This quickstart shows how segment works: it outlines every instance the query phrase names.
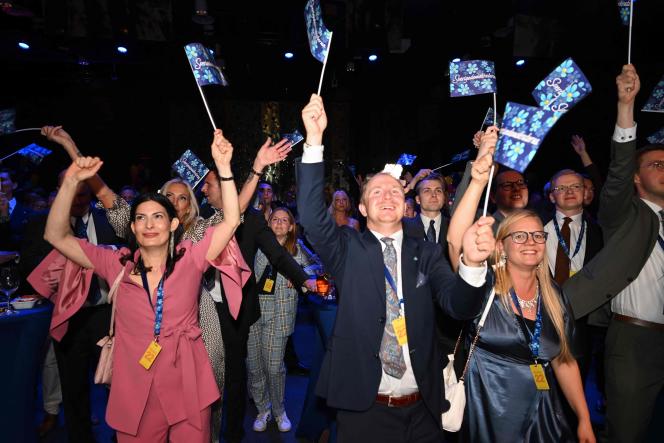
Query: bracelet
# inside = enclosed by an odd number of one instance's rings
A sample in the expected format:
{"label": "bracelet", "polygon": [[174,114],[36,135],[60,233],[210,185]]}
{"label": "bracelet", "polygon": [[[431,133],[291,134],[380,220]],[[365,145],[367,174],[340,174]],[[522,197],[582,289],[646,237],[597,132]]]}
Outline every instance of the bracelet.
{"label": "bracelet", "polygon": [[251,168],[250,171],[250,175],[252,174],[260,178],[264,175],[263,174],[262,172],[258,172]]}
{"label": "bracelet", "polygon": [[219,176],[219,180],[222,181],[230,181],[234,180],[234,176],[226,177]]}

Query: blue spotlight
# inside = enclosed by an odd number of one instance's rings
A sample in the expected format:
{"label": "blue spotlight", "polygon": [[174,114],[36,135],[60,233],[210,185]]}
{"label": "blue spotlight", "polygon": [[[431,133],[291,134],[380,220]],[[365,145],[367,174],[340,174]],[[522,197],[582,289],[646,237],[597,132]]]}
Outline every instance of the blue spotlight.
{"label": "blue spotlight", "polygon": [[369,54],[368,60],[371,62],[373,62],[377,60],[378,58],[379,57],[375,54],[371,54],[370,56]]}
{"label": "blue spotlight", "polygon": [[24,50],[26,50],[30,49],[30,47],[28,43],[24,42],[19,42],[18,45],[18,47]]}
{"label": "blue spotlight", "polygon": [[284,55],[285,58],[288,59],[292,59],[294,57],[294,53],[290,52],[285,52]]}
{"label": "blue spotlight", "polygon": [[520,67],[524,65],[525,65],[525,61],[524,59],[520,59],[515,62],[516,66]]}
{"label": "blue spotlight", "polygon": [[452,59],[452,62],[456,63],[461,61],[461,59],[457,57],[457,58]]}
{"label": "blue spotlight", "polygon": [[128,49],[126,47],[122,46],[118,46],[117,49],[118,52],[122,54],[126,54],[128,51]]}

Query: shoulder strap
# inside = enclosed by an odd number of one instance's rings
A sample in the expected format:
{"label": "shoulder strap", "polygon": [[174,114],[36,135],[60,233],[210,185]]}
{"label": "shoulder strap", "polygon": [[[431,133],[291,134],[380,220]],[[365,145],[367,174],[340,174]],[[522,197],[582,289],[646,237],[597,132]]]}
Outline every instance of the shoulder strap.
{"label": "shoulder strap", "polygon": [[110,304],[111,302],[112,308],[112,312],[109,330],[109,337],[113,337],[114,333],[114,319],[116,307],[117,295],[118,288],[122,279],[124,275],[125,268],[124,265],[121,271],[120,271],[109,291],[108,296],[108,300]]}
{"label": "shoulder strap", "polygon": [[478,341],[480,331],[484,324],[494,300],[495,296],[495,288],[492,288],[491,292],[484,310],[482,315],[478,323],[476,333],[470,348],[466,363],[464,367],[463,372],[459,380],[463,380],[476,345],[477,339]]}

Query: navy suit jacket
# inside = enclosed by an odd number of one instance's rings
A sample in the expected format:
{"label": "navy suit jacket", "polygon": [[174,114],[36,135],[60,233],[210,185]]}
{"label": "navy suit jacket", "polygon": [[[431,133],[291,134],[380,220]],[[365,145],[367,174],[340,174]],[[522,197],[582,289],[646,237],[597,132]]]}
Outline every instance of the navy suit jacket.
{"label": "navy suit jacket", "polygon": [[[328,213],[323,200],[324,163],[303,164],[297,161],[297,200],[301,223],[305,227],[308,238],[330,273],[343,296],[339,301],[336,321],[322,365],[317,387],[317,395],[326,398],[330,407],[358,411],[366,410],[374,404],[381,380],[382,372],[379,350],[384,330],[386,313],[386,287],[382,249],[377,238],[368,229],[361,233],[347,227],[338,227]],[[439,424],[441,413],[449,408],[449,403],[445,401],[442,380],[443,360],[436,337],[434,305],[439,305],[447,313],[456,319],[470,319],[479,315],[484,297],[484,287],[475,288],[453,273],[439,246],[404,235],[401,256],[402,286],[404,298],[409,349],[414,375],[425,405]]]}
{"label": "navy suit jacket", "polygon": [[[413,237],[413,238],[426,239],[426,230],[428,226],[425,228],[423,221],[419,213],[414,218],[403,218],[402,223],[404,234]],[[449,222],[449,218],[447,217],[441,212],[441,217],[442,217],[440,230],[437,241],[443,248],[447,252],[447,241],[446,239]]]}

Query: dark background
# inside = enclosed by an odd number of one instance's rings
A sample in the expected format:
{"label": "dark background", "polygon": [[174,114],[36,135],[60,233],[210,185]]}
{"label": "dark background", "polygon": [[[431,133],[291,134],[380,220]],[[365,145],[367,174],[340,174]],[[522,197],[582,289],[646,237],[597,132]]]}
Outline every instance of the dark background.
{"label": "dark background", "polygon": [[[303,15],[305,0],[240,1],[140,0],[27,0],[14,2],[0,11],[0,108],[16,107],[16,128],[61,124],[71,133],[84,153],[98,155],[106,161],[102,174],[115,189],[139,177],[143,186],[156,187],[169,177],[170,164],[188,147],[207,159],[212,130],[182,48],[185,43],[198,40],[215,49],[231,86],[224,88],[213,86],[204,88],[216,121],[236,147],[234,163],[240,174],[248,170],[255,152],[265,138],[261,124],[266,102],[277,102],[281,133],[301,127],[299,112],[317,86],[322,65],[309,54]],[[591,156],[604,170],[608,163],[608,147],[615,117],[615,78],[627,57],[627,28],[620,24],[616,1],[482,0],[453,2],[440,0],[322,0],[325,23],[334,33],[322,94],[330,120],[326,141],[326,157],[357,166],[358,173],[376,170],[405,152],[419,154],[414,168],[440,166],[456,153],[468,148],[493,98],[489,95],[461,98],[449,98],[448,61],[455,57],[495,60],[498,80],[498,108],[501,113],[507,100],[535,106],[530,93],[534,86],[565,58],[572,56],[593,85],[593,93],[560,120],[547,137],[527,174],[538,189],[557,168],[582,166],[568,141],[573,133],[584,135]],[[642,91],[636,103],[639,110],[664,72],[664,38],[661,27],[664,11],[662,0],[639,0],[635,5],[632,59],[641,76]],[[40,165],[40,185],[49,190],[55,185],[55,173],[69,162],[59,151]],[[0,137],[0,156],[33,142],[54,148],[36,133]],[[640,141],[664,125],[663,114],[637,113]],[[284,164],[276,182],[283,186],[292,181],[292,162]],[[124,56],[115,50],[120,43],[130,50]],[[192,21],[196,7],[208,13]],[[18,49],[18,41],[29,42],[31,50]],[[373,64],[366,59],[371,52],[380,56]],[[296,55],[289,61],[282,56],[287,49]],[[519,57],[527,60],[522,68],[513,64]]]}

